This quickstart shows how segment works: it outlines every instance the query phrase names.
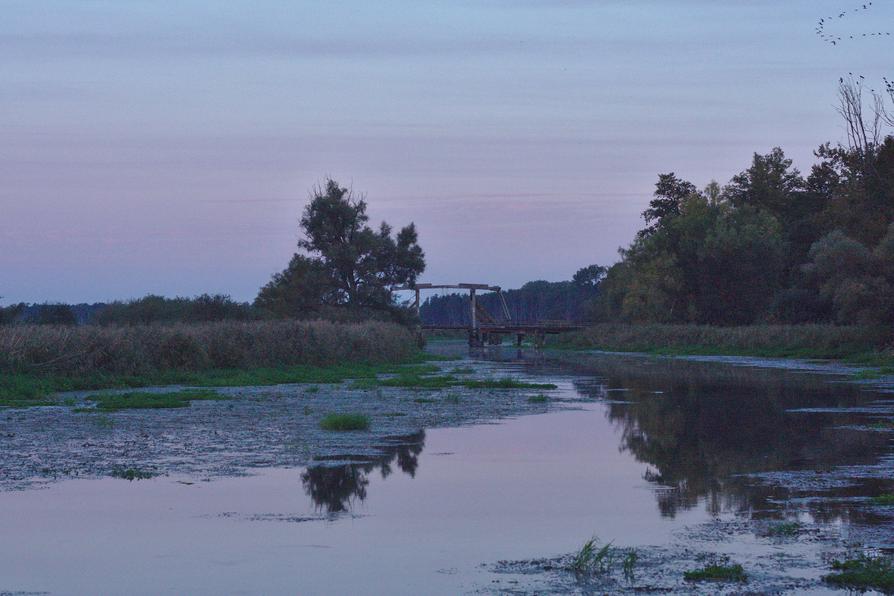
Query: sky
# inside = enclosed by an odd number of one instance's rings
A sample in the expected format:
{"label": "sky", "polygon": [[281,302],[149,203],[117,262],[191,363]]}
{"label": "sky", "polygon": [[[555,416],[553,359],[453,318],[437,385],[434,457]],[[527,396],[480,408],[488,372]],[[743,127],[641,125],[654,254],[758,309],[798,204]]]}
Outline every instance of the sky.
{"label": "sky", "polygon": [[[894,0],[875,0],[867,10],[844,0],[498,0],[284,1],[2,0],[0,45],[0,302],[105,301],[154,293],[172,296],[222,292],[249,301],[274,272],[285,267],[299,239],[298,220],[313,186],[329,176],[365,195],[373,224],[383,219],[397,227],[415,221],[429,265],[420,281],[443,283],[472,282],[515,287],[533,279],[564,280],[589,263],[612,264],[638,228],[659,173],[672,171],[702,187],[714,178],[722,183],[749,165],[752,154],[780,145],[802,170],[809,170],[816,145],[845,140],[835,108],[838,77],[854,71],[873,81],[894,75],[894,37],[861,37],[864,32],[894,29]],[[833,15],[824,31],[846,38],[833,46],[814,34],[818,19]]]}

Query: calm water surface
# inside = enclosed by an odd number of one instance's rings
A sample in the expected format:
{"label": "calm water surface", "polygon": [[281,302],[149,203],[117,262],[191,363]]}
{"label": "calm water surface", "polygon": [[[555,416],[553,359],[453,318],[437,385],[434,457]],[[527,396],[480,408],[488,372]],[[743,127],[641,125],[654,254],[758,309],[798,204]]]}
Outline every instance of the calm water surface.
{"label": "calm water surface", "polygon": [[[425,430],[389,443],[381,460],[326,467],[254,470],[252,475],[203,482],[193,478],[165,477],[135,483],[115,479],[62,481],[40,490],[0,493],[0,590],[61,593],[320,594],[327,593],[446,594],[510,586],[519,578],[494,574],[485,565],[501,560],[553,556],[572,551],[594,534],[619,546],[666,544],[678,529],[718,517],[741,515],[784,519],[788,500],[811,495],[810,487],[795,492],[742,475],[754,472],[821,470],[843,465],[872,465],[891,455],[891,434],[852,428],[880,416],[875,409],[883,396],[813,375],[699,364],[608,358],[585,369],[533,363],[494,364],[509,373],[522,367],[560,385],[553,398],[583,400],[570,409],[463,428]],[[860,491],[884,489],[888,480],[861,479],[832,492],[840,498],[798,513],[843,526],[865,518],[847,499]],[[745,542],[722,547],[732,553],[754,547]]]}

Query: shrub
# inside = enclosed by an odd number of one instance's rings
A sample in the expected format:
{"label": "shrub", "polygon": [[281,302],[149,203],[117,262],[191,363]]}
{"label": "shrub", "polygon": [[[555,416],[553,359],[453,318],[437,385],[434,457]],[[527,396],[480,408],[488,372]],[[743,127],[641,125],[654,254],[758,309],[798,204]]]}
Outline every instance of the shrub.
{"label": "shrub", "polygon": [[35,316],[34,314],[33,322],[39,325],[77,325],[77,318],[70,306],[63,304],[48,304],[37,305]]}
{"label": "shrub", "polygon": [[349,431],[368,430],[370,426],[370,421],[367,416],[360,414],[328,414],[321,420],[320,425],[321,429],[329,431]]}

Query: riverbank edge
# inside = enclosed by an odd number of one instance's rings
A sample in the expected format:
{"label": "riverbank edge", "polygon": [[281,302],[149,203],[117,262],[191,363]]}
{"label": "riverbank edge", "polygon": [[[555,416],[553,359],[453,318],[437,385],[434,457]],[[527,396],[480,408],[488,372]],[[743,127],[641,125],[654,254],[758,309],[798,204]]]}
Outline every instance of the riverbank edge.
{"label": "riverbank edge", "polygon": [[583,330],[561,336],[549,349],[554,352],[602,352],[639,354],[674,357],[728,357],[815,361],[828,361],[858,368],[868,374],[894,374],[894,331],[877,326],[868,327],[823,325],[806,325],[800,326],[766,325],[742,327],[718,327],[694,325],[641,325],[609,323],[591,326]]}
{"label": "riverbank edge", "polygon": [[382,374],[394,374],[433,362],[452,359],[418,350],[409,357],[397,359],[393,362],[370,362],[362,360],[331,365],[297,365],[264,367],[212,368],[197,370],[168,370],[135,375],[112,374],[68,375],[21,372],[0,374],[0,407],[30,407],[56,404],[55,395],[76,391],[94,391],[149,388],[184,387],[218,388],[231,387],[259,387],[286,384],[334,384],[349,380],[373,379]]}

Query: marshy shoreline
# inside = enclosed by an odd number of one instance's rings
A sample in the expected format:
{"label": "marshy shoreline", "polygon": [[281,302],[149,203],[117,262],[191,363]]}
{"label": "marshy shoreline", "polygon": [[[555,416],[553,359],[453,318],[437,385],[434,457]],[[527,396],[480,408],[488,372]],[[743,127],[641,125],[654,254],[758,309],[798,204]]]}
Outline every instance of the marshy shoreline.
{"label": "marshy shoreline", "polygon": [[[535,382],[522,372],[495,377],[487,364],[431,359],[427,364],[305,369],[303,382],[268,383],[257,386],[219,386],[197,390],[194,386],[170,385],[134,389],[70,391],[53,395],[51,401],[31,407],[0,409],[0,489],[24,489],[63,479],[113,476],[128,469],[147,477],[182,473],[200,478],[245,474],[255,467],[302,467],[316,464],[338,465],[378,455],[398,437],[413,435],[423,429],[474,424],[524,414],[545,412],[560,405],[547,397],[551,386]],[[362,418],[368,427],[343,430],[326,426],[333,417]]]}
{"label": "marshy shoreline", "polygon": [[[452,360],[450,354],[465,353],[464,343],[432,345],[428,361],[414,355],[406,363],[303,368],[304,382],[229,387],[217,385],[183,404],[163,407],[120,407],[116,397],[133,389],[102,391],[84,390],[55,395],[52,405],[0,410],[0,490],[30,490],[68,479],[109,477],[139,482],[162,475],[194,482],[249,475],[271,468],[302,468],[319,475],[392,457],[395,449],[416,449],[424,444],[426,430],[497,422],[516,417],[603,405],[622,421],[630,407],[658,407],[672,399],[684,399],[691,388],[743,388],[749,397],[744,403],[733,394],[729,407],[697,413],[702,406],[690,403],[686,411],[722,420],[753,408],[774,415],[754,428],[769,426],[772,437],[783,437],[791,407],[834,424],[814,437],[816,449],[832,462],[791,469],[760,469],[759,458],[714,470],[708,461],[694,468],[729,485],[758,486],[760,499],[739,512],[733,508],[712,520],[679,528],[670,542],[629,547],[620,536],[606,536],[597,546],[617,549],[606,572],[600,559],[583,571],[572,569],[576,553],[544,553],[540,559],[480,561],[498,580],[480,592],[554,593],[663,591],[688,593],[699,587],[683,573],[703,568],[743,565],[748,582],[710,583],[712,592],[832,590],[821,578],[831,572],[831,560],[855,560],[862,553],[894,548],[894,507],[874,503],[877,492],[894,489],[886,480],[894,476],[894,457],[884,447],[894,432],[894,405],[882,397],[864,402],[862,390],[892,391],[894,380],[859,378],[859,367],[803,360],[705,356],[664,356],[561,350],[526,354],[518,361],[514,350],[487,349],[479,358]],[[651,479],[660,507],[685,508],[711,501],[712,485],[689,479],[675,486],[673,474],[659,470],[662,474]],[[851,512],[853,524],[843,533],[821,517],[806,519],[802,516],[826,509]],[[326,430],[324,420],[332,416],[361,416],[369,423],[366,430]],[[831,409],[799,399],[803,390],[833,397],[841,381],[848,397]],[[663,434],[640,424],[665,424],[659,410],[630,425],[631,433]],[[166,386],[141,389],[142,399],[180,394],[191,386]],[[871,453],[889,453],[877,460],[852,456],[871,446]],[[555,383],[574,384],[576,396],[549,388]],[[706,445],[705,449],[738,462],[739,455]],[[632,574],[628,579],[623,561],[635,552]],[[839,440],[851,460],[832,455]],[[679,453],[666,463],[685,464],[688,456]],[[764,405],[768,395],[780,400],[775,409]],[[726,554],[734,544],[750,545],[743,551]]]}

